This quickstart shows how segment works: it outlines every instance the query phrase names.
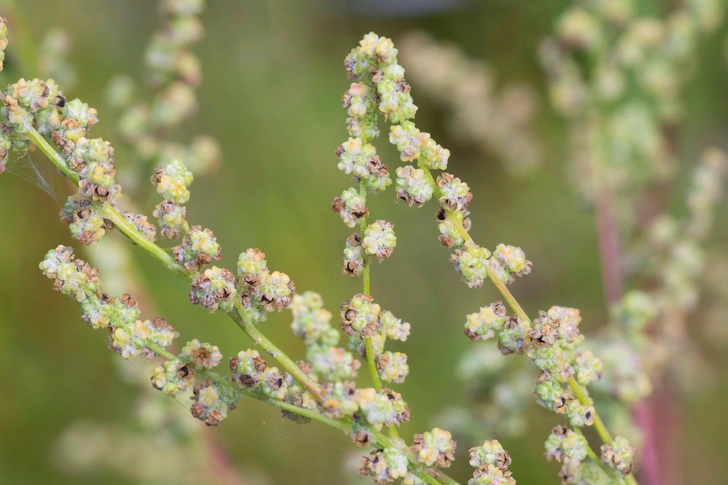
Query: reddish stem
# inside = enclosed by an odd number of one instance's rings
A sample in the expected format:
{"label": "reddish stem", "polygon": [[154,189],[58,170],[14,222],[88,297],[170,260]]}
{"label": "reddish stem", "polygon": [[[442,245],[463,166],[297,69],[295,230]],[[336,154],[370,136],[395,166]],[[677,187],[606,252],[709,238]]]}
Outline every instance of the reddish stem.
{"label": "reddish stem", "polygon": [[597,188],[596,207],[596,221],[603,288],[606,302],[609,307],[621,299],[623,291],[619,235],[611,195],[608,189],[602,185]]}

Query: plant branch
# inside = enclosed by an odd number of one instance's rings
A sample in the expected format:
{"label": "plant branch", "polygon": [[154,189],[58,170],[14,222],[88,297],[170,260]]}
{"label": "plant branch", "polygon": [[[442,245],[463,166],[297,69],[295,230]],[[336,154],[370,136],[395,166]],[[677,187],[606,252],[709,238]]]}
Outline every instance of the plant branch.
{"label": "plant branch", "polygon": [[[241,394],[267,403],[282,409],[325,424],[340,430],[347,434],[351,434],[351,428],[348,424],[329,418],[315,411],[299,407],[274,398],[263,395],[250,389],[241,388],[230,380],[225,378],[218,374],[207,370],[196,370],[197,374],[214,381],[221,386],[235,391]],[[177,357],[162,347],[154,344],[148,344],[147,347],[155,353],[168,360],[175,360]]]}
{"label": "plant branch", "polygon": [[[240,303],[236,301],[235,311],[229,314],[253,341],[257,345],[261,347],[310,392],[320,402],[324,396],[321,386],[302,371],[295,362],[263,335],[252,322],[245,321]],[[193,281],[196,275],[188,272],[180,265],[163,249],[145,238],[113,207],[108,204],[103,214],[131,241],[149,253],[173,272],[187,281]],[[258,394],[253,391],[240,388],[232,382],[216,374],[205,371],[198,371],[200,375],[213,380],[223,386],[231,388],[242,394],[338,429],[347,434],[351,434],[351,427],[349,423],[332,419],[312,410],[307,410],[279,400]],[[69,169],[65,161],[37,130],[31,128],[27,135],[29,140],[41,150],[65,177],[77,185],[79,181],[78,175]],[[457,485],[459,484],[438,470],[432,471],[444,481],[439,481],[430,474],[421,470],[416,461],[410,459],[410,469],[420,478],[430,485]],[[376,443],[381,446],[388,447],[394,446],[390,439],[371,426],[369,430],[376,438]],[[168,359],[176,359],[174,355],[159,347],[151,345],[150,350]],[[368,355],[371,354],[371,340],[369,339]],[[367,278],[364,287],[365,291],[369,291]]]}
{"label": "plant branch", "polygon": [[[382,387],[373,351],[373,345],[371,335],[364,338],[367,365],[375,390],[378,392]],[[372,261],[365,253],[364,258],[364,263],[362,271],[362,293],[371,297],[370,267]],[[366,200],[368,187],[365,179],[361,178],[359,186],[359,194],[364,200],[364,204],[366,204]],[[360,220],[360,236],[363,241],[364,233],[367,227],[367,218],[363,216]]]}
{"label": "plant branch", "polygon": [[[382,387],[373,351],[373,345],[371,335],[364,338],[367,365],[375,390],[378,392]],[[362,291],[364,295],[371,296],[371,289],[370,272],[371,258],[364,254],[364,262],[362,272]],[[368,189],[366,179],[362,177],[359,184],[359,194],[366,204],[367,193]],[[359,222],[360,228],[360,236],[363,240],[365,231],[367,227],[367,217],[362,217]],[[362,144],[366,143],[366,139],[364,136]]]}
{"label": "plant branch", "polygon": [[[599,466],[602,471],[610,478],[610,483],[614,483],[613,479],[615,476],[616,470],[611,469],[604,464],[599,457],[595,452],[590,445],[587,444],[586,451],[587,451],[587,455],[595,464]],[[575,433],[584,436],[580,428],[574,427],[573,429]]]}
{"label": "plant branch", "polygon": [[[522,321],[532,324],[531,320],[510,291],[489,266],[486,266],[488,280],[491,281],[513,311]],[[446,212],[448,218],[467,243],[471,244],[475,244],[468,232],[462,224],[446,206],[440,201],[441,191],[428,167],[418,161],[418,167],[423,170],[428,180],[431,185],[440,205]],[[578,400],[585,405],[591,405],[591,399],[589,398],[588,391],[583,387],[572,377],[568,382]],[[594,427],[602,440],[606,444],[611,444],[612,440],[611,435],[598,414],[595,409],[594,416]],[[628,485],[638,485],[632,474],[628,474],[624,478]]]}
{"label": "plant branch", "polygon": [[[272,357],[290,374],[313,395],[316,400],[321,401],[323,394],[321,386],[297,366],[295,362],[276,346],[250,322],[245,319],[240,307],[236,305],[235,311],[228,314],[257,345],[261,347]],[[166,251],[146,238],[113,207],[107,204],[103,212],[104,217],[110,220],[116,228],[134,243],[146,251],[170,270],[187,281],[193,281],[197,275],[189,272],[181,265]],[[62,174],[77,185],[79,181],[78,175],[73,172],[67,165],[65,161],[38,131],[32,127],[27,134],[30,141],[36,145],[49,158]]]}
{"label": "plant branch", "polygon": [[391,440],[399,438],[390,438],[386,436],[380,431],[372,428],[370,431],[373,437],[375,445],[382,448],[398,448],[406,454],[409,462],[409,469],[420,479],[431,485],[459,485],[459,483],[438,469],[434,468],[426,470],[422,469],[411,450],[398,446]]}

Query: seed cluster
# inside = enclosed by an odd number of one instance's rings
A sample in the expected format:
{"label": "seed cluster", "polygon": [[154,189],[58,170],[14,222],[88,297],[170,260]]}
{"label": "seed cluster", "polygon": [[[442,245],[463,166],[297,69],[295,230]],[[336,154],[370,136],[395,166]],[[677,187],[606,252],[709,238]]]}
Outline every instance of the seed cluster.
{"label": "seed cluster", "polygon": [[631,472],[633,468],[633,460],[635,448],[631,446],[626,438],[621,436],[616,436],[611,444],[604,444],[601,448],[601,456],[602,462],[623,474],[627,474]]}
{"label": "seed cluster", "polygon": [[361,364],[349,351],[337,346],[340,341],[340,332],[331,326],[330,322],[332,315],[323,306],[323,300],[319,293],[309,292],[294,296],[291,306],[293,321],[291,325],[294,334],[302,338],[306,347],[306,360],[310,367],[310,373],[327,382],[354,379]]}
{"label": "seed cluster", "polygon": [[594,407],[581,404],[563,385],[575,375],[578,382],[584,386],[598,380],[603,376],[603,363],[591,352],[580,348],[584,340],[578,328],[581,318],[577,309],[556,306],[541,314],[532,324],[520,320],[517,316],[507,317],[505,308],[499,301],[487,307],[481,308],[479,312],[469,315],[465,327],[465,335],[474,340],[487,340],[492,338],[497,340],[500,351],[505,355],[516,353],[528,355],[541,374],[537,381],[535,392],[541,405],[557,413],[567,414],[572,426],[579,427],[593,424]]}
{"label": "seed cluster", "polygon": [[396,448],[374,449],[368,456],[362,457],[360,470],[360,474],[373,477],[377,484],[387,483],[406,476],[408,472],[408,461],[406,455],[400,450]]}
{"label": "seed cluster", "polygon": [[264,320],[268,312],[281,311],[289,307],[296,290],[294,282],[284,273],[276,271],[271,273],[268,269],[264,253],[255,248],[251,248],[240,254],[237,265],[240,284],[239,288],[245,313],[252,315],[258,320]]}
{"label": "seed cluster", "polygon": [[431,432],[426,432],[422,434],[415,434],[414,441],[411,450],[415,455],[418,462],[425,464],[427,466],[449,467],[452,462],[455,458],[456,443],[449,432],[435,427]]}
{"label": "seed cluster", "polygon": [[179,334],[164,320],[156,317],[153,321],[140,319],[141,315],[136,302],[130,295],[126,294],[119,298],[108,295],[102,291],[97,269],[91,267],[84,261],[76,258],[71,247],[59,246],[54,250],[49,251],[40,265],[43,274],[53,281],[55,289],[81,303],[82,317],[94,329],[107,328],[110,338],[110,347],[125,358],[141,355],[152,357],[154,353],[150,346],[167,348]]}
{"label": "seed cluster", "polygon": [[512,460],[508,453],[496,439],[491,441],[486,441],[481,447],[475,447],[470,449],[470,465],[476,468],[473,479],[469,480],[468,485],[515,485],[516,482],[508,468]]}
{"label": "seed cluster", "polygon": [[586,459],[588,444],[584,436],[561,426],[557,426],[552,431],[545,444],[545,455],[548,460],[554,459],[562,463],[562,468],[559,475],[564,483],[571,483],[578,477],[579,471],[579,465]]}
{"label": "seed cluster", "polygon": [[[372,33],[367,35],[345,60],[345,66],[351,80],[355,81],[344,96],[344,106],[349,108],[350,120],[348,125],[356,127],[349,140],[338,148],[336,153],[340,160],[339,168],[348,174],[352,174],[366,188],[373,156],[380,163],[373,146],[364,142],[378,136],[377,109],[391,123],[389,140],[400,153],[400,160],[409,164],[396,168],[396,200],[402,200],[410,206],[420,207],[435,196],[442,208],[437,214],[440,232],[440,243],[456,251],[451,259],[456,269],[470,287],[480,287],[491,270],[504,283],[511,283],[515,276],[527,275],[532,267],[521,249],[513,246],[499,245],[494,253],[475,245],[467,234],[470,228],[468,206],[472,199],[468,185],[451,174],[444,173],[435,180],[429,170],[446,170],[451,153],[434,141],[429,133],[421,132],[411,120],[417,110],[404,77],[404,70],[397,62],[397,51],[391,40]],[[366,192],[350,188],[341,197],[334,200],[334,211],[340,214],[349,227],[354,227],[357,220],[367,217]],[[344,274],[358,274],[362,264],[366,264],[354,250],[356,239],[349,238],[345,252]],[[390,243],[376,249],[369,247],[365,233],[363,239],[365,255],[376,255],[379,261],[390,255],[397,240],[392,232]],[[370,226],[369,231],[379,233],[379,228]]]}

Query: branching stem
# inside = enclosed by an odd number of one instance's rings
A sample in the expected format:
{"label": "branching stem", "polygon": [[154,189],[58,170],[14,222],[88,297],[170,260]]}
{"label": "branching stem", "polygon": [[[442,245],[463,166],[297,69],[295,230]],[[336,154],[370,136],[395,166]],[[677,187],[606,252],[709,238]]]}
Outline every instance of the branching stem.
{"label": "branching stem", "polygon": [[[236,301],[236,308],[229,315],[253,341],[255,345],[260,346],[313,395],[320,402],[323,398],[323,391],[320,385],[301,370],[298,365],[258,330],[254,323],[245,319],[241,303]],[[194,280],[197,275],[189,272],[166,251],[144,237],[115,209],[108,204],[104,211],[104,217],[109,219],[127,238],[150,254],[174,273],[188,281]],[[329,418],[315,411],[301,408],[277,399],[262,395],[251,390],[240,388],[232,382],[214,373],[207,371],[198,371],[200,375],[213,380],[223,386],[233,389],[242,394],[267,403],[282,409],[330,426],[347,434],[353,433],[349,420],[337,420]],[[77,185],[79,181],[78,175],[69,169],[65,161],[37,130],[31,128],[27,135],[29,140],[41,150],[65,177]],[[423,470],[414,459],[410,458],[409,469],[429,485],[458,485],[458,483],[440,471],[434,469],[429,473]],[[389,447],[395,446],[390,439],[376,429],[370,427],[369,430],[375,438],[376,446]],[[150,345],[150,350],[165,358],[172,360],[176,357],[161,347]],[[374,365],[375,386],[382,387]],[[372,354],[371,339],[367,339],[367,356]],[[363,289],[369,294],[369,280],[367,276]],[[390,430],[393,439],[398,439],[397,433]],[[368,274],[368,264],[364,267]],[[431,473],[440,478],[433,477]]]}
{"label": "branching stem", "polygon": [[[514,313],[523,321],[532,324],[531,320],[510,291],[489,266],[486,266],[488,280],[492,282]],[[475,244],[468,232],[452,211],[451,211],[440,201],[441,191],[428,167],[418,161],[418,167],[424,171],[426,177],[433,188],[434,194],[443,209],[446,211],[447,217],[462,236],[467,244]],[[572,377],[568,382],[578,400],[584,405],[591,405],[592,403],[587,390],[582,386]],[[594,416],[594,426],[602,441],[606,444],[612,444],[612,438],[610,434],[599,415],[595,409]],[[625,482],[629,485],[638,485],[632,473],[624,476]]]}
{"label": "branching stem", "polygon": [[[270,341],[254,324],[246,319],[240,306],[236,305],[236,310],[228,314],[243,330],[253,341],[255,345],[260,346],[319,401],[322,400],[323,392],[321,386],[298,367],[295,362]],[[198,274],[188,272],[185,267],[175,261],[173,257],[166,251],[146,238],[111,205],[107,204],[103,212],[103,216],[111,221],[115,227],[135,244],[143,249],[164,265],[171,271],[189,282],[193,281]],[[32,128],[27,134],[30,141],[36,145],[47,156],[60,172],[78,186],[79,179],[77,174],[70,170],[65,161],[38,131]]]}

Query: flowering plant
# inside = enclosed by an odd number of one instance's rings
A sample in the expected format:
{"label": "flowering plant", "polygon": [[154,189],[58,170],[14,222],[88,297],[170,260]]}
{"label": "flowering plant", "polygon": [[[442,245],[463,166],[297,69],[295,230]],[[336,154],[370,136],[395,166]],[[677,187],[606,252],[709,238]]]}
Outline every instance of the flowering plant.
{"label": "flowering plant", "polygon": [[[194,202],[190,188],[195,176],[213,165],[218,153],[210,139],[194,140],[189,147],[170,146],[151,134],[177,124],[194,109],[194,88],[199,82],[199,67],[186,49],[200,37],[198,19],[202,3],[194,0],[162,1],[170,27],[152,41],[148,56],[159,93],[150,104],[136,105],[120,114],[123,136],[137,155],[156,164],[147,174],[159,197],[151,219],[140,212],[122,209],[122,185],[117,178],[114,147],[104,139],[90,137],[99,112],[79,99],[68,100],[54,79],[20,79],[5,89],[0,116],[0,174],[12,154],[39,150],[75,188],[60,212],[74,239],[84,246],[94,246],[114,229],[189,284],[189,301],[213,313],[225,313],[251,340],[253,346],[225,359],[217,345],[193,338],[176,345],[179,334],[164,318],[143,316],[138,300],[129,293],[111,294],[102,283],[102,272],[77,256],[73,248],[62,245],[48,251],[39,267],[55,289],[79,302],[84,322],[107,333],[110,348],[124,358],[145,357],[155,362],[150,377],[152,387],[172,397],[190,396],[190,415],[210,426],[219,426],[245,397],[278,407],[284,417],[302,423],[317,421],[349,435],[355,445],[368,449],[359,470],[379,484],[399,480],[408,485],[459,483],[444,472],[456,458],[457,445],[450,432],[437,427],[408,439],[400,437],[399,426],[410,420],[410,409],[402,394],[389,387],[404,383],[409,374],[408,355],[386,349],[387,341],[404,341],[418,328],[377,304],[371,282],[372,269],[393,255],[399,241],[392,223],[369,214],[370,198],[391,188],[395,200],[412,207],[434,206],[439,241],[450,253],[449,260],[465,285],[473,289],[491,283],[503,298],[463,316],[465,337],[474,341],[494,341],[501,355],[523,355],[535,366],[539,379],[527,389],[541,406],[563,418],[546,439],[545,456],[562,464],[559,475],[564,483],[637,483],[634,474],[635,449],[626,437],[611,434],[590,392],[609,378],[610,366],[600,359],[600,346],[591,345],[581,330],[579,309],[554,305],[534,317],[527,314],[509,288],[518,278],[530,275],[533,265],[520,247],[501,243],[489,250],[471,238],[471,187],[448,170],[452,153],[415,125],[416,106],[393,40],[369,32],[343,60],[349,86],[341,100],[347,112],[348,139],[334,150],[339,168],[354,184],[332,200],[331,208],[353,232],[344,239],[342,275],[361,278],[361,285],[339,308],[338,330],[319,293],[298,290],[289,275],[269,267],[266,254],[254,247],[241,250],[234,270],[218,267],[223,251],[212,230],[187,221],[186,205]],[[473,473],[468,485],[516,484],[509,467],[512,459],[498,441],[481,436],[482,445],[468,450]],[[291,358],[266,336],[265,323],[270,313],[291,311],[291,329],[305,347],[302,359]],[[373,144],[383,131],[400,156],[393,175]],[[637,297],[625,298],[619,313],[632,320],[638,311],[647,312]],[[121,77],[111,84],[112,99],[128,100],[130,87]],[[5,56],[7,25],[0,20],[0,52]],[[703,217],[709,202],[695,195],[693,204]],[[369,374],[371,387],[363,387],[354,381],[360,372]],[[157,244],[157,237],[178,241],[170,251]],[[584,436],[592,431],[601,444],[595,448]],[[705,171],[718,170],[722,162],[708,162]],[[697,182],[709,185],[709,175],[701,175]],[[138,179],[130,178],[133,191]]]}

